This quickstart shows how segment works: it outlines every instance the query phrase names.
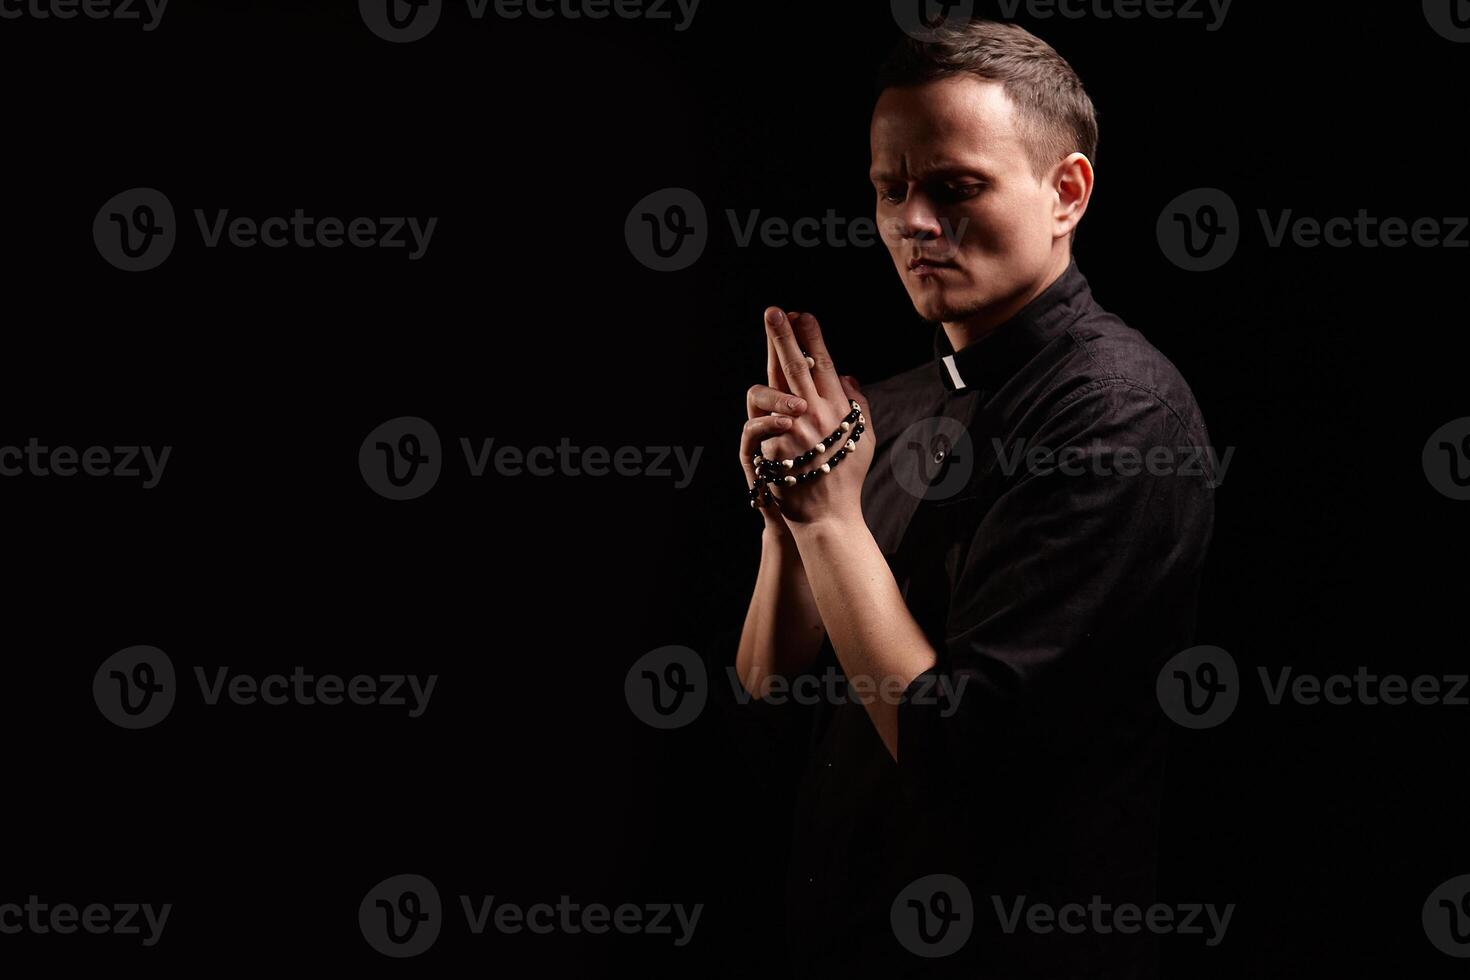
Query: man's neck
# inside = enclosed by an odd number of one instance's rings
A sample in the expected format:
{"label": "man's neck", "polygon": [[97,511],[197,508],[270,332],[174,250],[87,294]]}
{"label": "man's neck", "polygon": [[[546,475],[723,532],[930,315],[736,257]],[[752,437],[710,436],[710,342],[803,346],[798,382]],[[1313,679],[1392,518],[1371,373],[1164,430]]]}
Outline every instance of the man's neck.
{"label": "man's neck", "polygon": [[1070,262],[1070,248],[1064,248],[1055,253],[1046,270],[1030,287],[998,304],[963,320],[951,322],[945,321],[942,325],[952,349],[958,351],[986,336],[1005,323],[1029,303],[1043,292],[1065,272]]}

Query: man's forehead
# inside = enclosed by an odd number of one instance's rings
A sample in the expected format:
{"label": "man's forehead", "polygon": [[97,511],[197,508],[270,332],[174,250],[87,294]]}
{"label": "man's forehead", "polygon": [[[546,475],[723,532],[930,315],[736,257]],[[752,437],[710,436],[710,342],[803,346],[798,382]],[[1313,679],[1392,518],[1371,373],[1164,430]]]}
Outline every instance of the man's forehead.
{"label": "man's forehead", "polygon": [[918,86],[885,89],[876,105],[871,124],[871,150],[875,170],[885,171],[898,167],[909,173],[922,173],[940,169],[992,164],[1021,146],[1013,120],[1013,108],[999,83],[971,77],[943,79]]}

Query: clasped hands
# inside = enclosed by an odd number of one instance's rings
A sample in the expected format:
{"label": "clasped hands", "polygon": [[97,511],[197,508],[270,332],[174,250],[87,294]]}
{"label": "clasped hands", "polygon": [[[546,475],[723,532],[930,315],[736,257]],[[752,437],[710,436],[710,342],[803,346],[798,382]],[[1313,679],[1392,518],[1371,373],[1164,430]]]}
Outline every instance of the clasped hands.
{"label": "clasped hands", "polygon": [[[866,433],[842,461],[821,477],[791,487],[778,481],[767,485],[776,503],[759,506],[768,529],[783,533],[821,524],[862,523],[861,488],[872,458],[875,434],[867,400],[851,376],[838,376],[815,317],[807,313],[787,314],[775,306],[764,311],[769,369],[767,383],[754,385],[747,391],[747,421],[743,428],[740,451],[748,488],[756,479],[755,456],[759,454],[770,460],[790,459],[812,450],[837,429],[851,410],[850,398],[858,403],[865,419]],[[820,466],[844,447],[841,440],[820,452],[804,469]]]}

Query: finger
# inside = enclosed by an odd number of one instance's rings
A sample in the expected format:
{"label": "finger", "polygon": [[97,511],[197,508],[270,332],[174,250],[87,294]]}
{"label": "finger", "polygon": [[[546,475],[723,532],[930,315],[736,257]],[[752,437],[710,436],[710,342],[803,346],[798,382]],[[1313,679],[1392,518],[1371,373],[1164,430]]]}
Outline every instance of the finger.
{"label": "finger", "polygon": [[[780,364],[773,341],[767,331],[768,382],[771,387],[790,393],[791,389],[781,369]],[[801,314],[792,311],[786,313],[787,319],[794,319]]]}
{"label": "finger", "polygon": [[773,341],[767,331],[768,382],[770,387],[789,393],[790,388],[781,369]]}
{"label": "finger", "polygon": [[805,400],[781,390],[765,385],[754,385],[747,391],[747,415],[752,418],[761,415],[777,413],[793,416],[799,415],[806,411],[808,406]]}
{"label": "finger", "polygon": [[870,414],[868,410],[868,400],[858,385],[857,379],[850,375],[841,375],[840,379],[844,393],[848,398],[857,401],[864,416],[870,419]]}
{"label": "finger", "polygon": [[789,431],[793,421],[790,417],[781,415],[767,415],[751,418],[744,424],[740,444],[741,463],[747,478],[747,483],[753,483],[756,475],[754,457],[761,452],[761,443],[765,440]]}
{"label": "finger", "polygon": [[803,313],[792,320],[793,329],[801,346],[811,358],[812,365],[810,371],[817,390],[824,398],[837,399],[843,390],[835,369],[834,363],[825,343],[816,317],[808,313]]}
{"label": "finger", "polygon": [[765,313],[765,323],[767,335],[771,342],[780,367],[792,393],[811,401],[822,396],[814,384],[806,357],[787,317],[778,307],[769,307]]}

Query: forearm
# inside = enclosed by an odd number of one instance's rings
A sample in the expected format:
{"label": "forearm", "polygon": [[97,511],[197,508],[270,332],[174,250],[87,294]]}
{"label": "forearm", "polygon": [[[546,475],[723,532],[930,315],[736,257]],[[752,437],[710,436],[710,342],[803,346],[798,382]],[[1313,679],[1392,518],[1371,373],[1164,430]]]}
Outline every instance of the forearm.
{"label": "forearm", "polygon": [[815,604],[849,684],[864,685],[867,711],[891,756],[897,759],[898,697],[914,678],[937,663],[937,655],[905,604],[883,553],[860,515],[843,521],[820,521],[792,528]]}
{"label": "forearm", "polygon": [[825,630],[796,545],[789,534],[768,529],[764,532],[760,564],[752,597],[742,631],[736,659],[737,673],[745,689],[755,697],[762,697],[765,683],[773,676],[789,677],[808,668],[820,651]]}

